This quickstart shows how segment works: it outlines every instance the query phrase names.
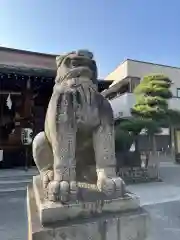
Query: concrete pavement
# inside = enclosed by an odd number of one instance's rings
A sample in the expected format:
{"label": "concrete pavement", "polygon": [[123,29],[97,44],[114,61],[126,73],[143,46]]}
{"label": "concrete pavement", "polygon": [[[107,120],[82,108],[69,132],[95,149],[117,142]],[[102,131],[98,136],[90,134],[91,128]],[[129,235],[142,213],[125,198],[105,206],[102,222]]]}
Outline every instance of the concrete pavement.
{"label": "concrete pavement", "polygon": [[149,236],[148,236],[147,240],[179,240],[180,238],[180,201],[170,201],[172,202],[160,203],[162,204],[147,205],[143,207],[149,212],[150,216]]}
{"label": "concrete pavement", "polygon": [[15,169],[5,170],[0,169],[0,196],[5,192],[10,192],[8,193],[20,191],[25,191],[27,186],[32,180],[32,176],[36,175],[37,173],[37,172],[36,168],[32,168],[28,170],[29,171]]}
{"label": "concrete pavement", "polygon": [[139,196],[141,201],[141,205],[149,205],[161,203],[165,203],[171,201],[179,201],[180,199],[180,165],[178,165],[171,163],[161,163],[160,166],[160,178],[164,181],[162,182],[153,182],[149,183],[135,184],[127,186],[128,190],[129,190]]}
{"label": "concrete pavement", "polygon": [[27,239],[27,223],[26,202],[26,192],[27,184],[32,181],[32,176],[37,174],[37,170],[33,168],[27,171],[14,169],[6,170],[0,170],[0,240],[23,240]]}
{"label": "concrete pavement", "polygon": [[146,183],[133,185],[128,186],[128,189],[140,197],[141,205],[149,212],[150,216],[149,236],[147,240],[180,240],[180,166],[170,163],[160,163],[160,176],[163,182],[150,183]]}
{"label": "concrete pavement", "polygon": [[[160,171],[160,175],[163,180],[163,182],[137,184],[128,186],[128,189],[133,192],[139,196],[141,201],[141,205],[149,212],[151,219],[150,221],[149,236],[147,240],[180,240],[180,166],[172,164],[167,163],[161,164]],[[27,224],[26,201],[26,193],[23,189],[22,191],[17,191],[7,192],[5,191],[0,193],[0,240],[23,240],[27,239]],[[14,175],[14,170],[12,170],[8,173],[10,173],[9,183],[19,179],[23,180],[27,179],[22,171],[19,178],[15,173]],[[2,180],[3,177],[7,178],[7,171],[5,175],[1,170],[0,173],[0,181],[5,181],[5,179]],[[32,179],[32,175],[29,174],[28,178]],[[26,185],[26,182],[22,183]]]}

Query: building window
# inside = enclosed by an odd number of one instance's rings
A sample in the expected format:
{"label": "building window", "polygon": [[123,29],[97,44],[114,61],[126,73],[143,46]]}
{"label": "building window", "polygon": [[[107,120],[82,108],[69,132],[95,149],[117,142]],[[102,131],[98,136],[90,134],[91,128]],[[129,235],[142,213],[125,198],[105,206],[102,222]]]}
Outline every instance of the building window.
{"label": "building window", "polygon": [[180,98],[180,88],[177,88],[177,97]]}

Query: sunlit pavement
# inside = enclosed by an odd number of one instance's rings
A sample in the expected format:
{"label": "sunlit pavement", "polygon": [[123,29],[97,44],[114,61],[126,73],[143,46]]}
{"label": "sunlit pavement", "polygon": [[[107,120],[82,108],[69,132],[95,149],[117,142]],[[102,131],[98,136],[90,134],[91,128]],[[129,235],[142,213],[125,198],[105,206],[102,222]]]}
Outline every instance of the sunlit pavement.
{"label": "sunlit pavement", "polygon": [[132,185],[128,186],[128,189],[140,197],[141,205],[149,212],[150,216],[149,236],[147,240],[180,240],[180,166],[175,164],[167,163],[161,163],[160,172],[160,176],[163,181],[164,182],[148,183]]}
{"label": "sunlit pavement", "polygon": [[[160,171],[160,175],[163,181],[164,182],[149,183],[130,185],[128,187],[129,190],[133,192],[139,196],[141,201],[141,205],[149,212],[151,218],[150,222],[149,231],[149,236],[147,240],[180,240],[180,166],[172,164],[165,163],[161,164]],[[26,201],[26,190],[16,191],[13,186],[14,191],[10,192],[11,191],[0,192],[0,240],[23,240],[27,239],[27,224]],[[22,178],[21,183],[22,185]]]}
{"label": "sunlit pavement", "polygon": [[164,181],[160,182],[156,182],[137,184],[130,185],[126,188],[132,192],[139,196],[141,201],[141,205],[150,205],[154,204],[165,203],[171,201],[179,201],[180,199],[180,166],[178,165],[165,163],[165,164],[161,163],[160,168],[160,178]]}

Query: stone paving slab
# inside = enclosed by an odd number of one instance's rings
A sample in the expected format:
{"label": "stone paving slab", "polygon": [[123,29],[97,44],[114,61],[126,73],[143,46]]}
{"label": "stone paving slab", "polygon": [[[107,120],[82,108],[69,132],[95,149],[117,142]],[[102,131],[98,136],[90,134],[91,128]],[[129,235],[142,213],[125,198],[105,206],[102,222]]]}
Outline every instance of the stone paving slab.
{"label": "stone paving slab", "polygon": [[150,205],[159,203],[163,203],[171,201],[176,201],[180,200],[180,187],[179,187],[169,184],[162,182],[161,183],[158,182],[154,183],[146,183],[134,185],[130,185],[126,188],[135,194],[140,198],[140,204],[143,205]]}
{"label": "stone paving slab", "polygon": [[3,177],[10,177],[25,176],[33,176],[38,174],[38,170],[35,168],[32,168],[28,169],[28,171],[23,170],[19,169],[0,169],[0,178]]}
{"label": "stone paving slab", "polygon": [[147,240],[179,240],[180,238],[180,201],[176,201],[174,202],[170,202],[146,206],[145,209],[149,212],[151,220],[149,224],[150,224],[149,233]]}
{"label": "stone paving slab", "polygon": [[0,196],[1,194],[2,193],[9,193],[7,192],[11,193],[19,191],[26,191],[27,187],[18,187],[12,188],[13,187],[5,189],[3,188],[4,189],[0,189]]}
{"label": "stone paving slab", "polygon": [[0,211],[1,215],[0,220],[0,240],[23,240],[27,239],[27,219],[26,206],[25,197],[20,197],[15,194],[11,195],[12,196],[7,195],[6,197],[0,198]]}
{"label": "stone paving slab", "polygon": [[[150,235],[147,240],[180,240],[180,165],[176,165],[171,163],[169,164],[162,164],[160,172],[164,182],[160,183],[148,183],[128,186],[128,189],[140,196],[141,205],[144,205],[145,209],[150,213],[151,219],[151,226]],[[27,224],[26,201],[26,196],[25,189],[21,191],[15,191],[11,193],[1,193],[0,202],[0,240],[23,240],[27,239]],[[14,172],[14,170],[8,170],[9,173]],[[6,172],[4,170],[0,170],[0,171]]]}

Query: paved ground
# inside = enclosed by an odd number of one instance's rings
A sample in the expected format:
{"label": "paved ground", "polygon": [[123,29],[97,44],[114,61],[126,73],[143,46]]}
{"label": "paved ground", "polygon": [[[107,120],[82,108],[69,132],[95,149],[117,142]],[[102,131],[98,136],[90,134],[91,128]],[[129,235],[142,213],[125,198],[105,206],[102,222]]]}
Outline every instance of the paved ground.
{"label": "paved ground", "polygon": [[[180,166],[176,166],[171,164],[162,164],[160,170],[160,175],[164,181],[161,183],[151,183],[131,185],[127,187],[141,198],[141,205],[143,205],[149,213],[151,218],[150,225],[150,235],[147,240],[180,240]],[[25,178],[24,173],[19,177],[15,176],[13,177],[10,171],[11,176],[8,184],[4,185],[7,191],[6,192],[0,191],[0,240],[23,240],[27,239],[27,224],[26,201],[25,197],[26,193],[24,189],[26,185],[26,180],[24,179],[30,180],[32,174],[29,171],[29,176]],[[0,190],[3,190],[1,183],[5,179],[8,174],[8,170],[4,176],[1,170],[0,172]],[[8,191],[8,187],[10,190],[12,183],[14,191]],[[20,186],[17,182],[16,181],[20,180]],[[22,182],[24,185],[22,188]]]}
{"label": "paved ground", "polygon": [[139,184],[128,186],[129,189],[140,197],[141,201],[141,205],[149,212],[150,216],[150,223],[149,236],[147,240],[180,240],[180,166],[172,164],[163,164],[162,162],[160,169],[160,175],[164,182],[160,183],[153,183]]}
{"label": "paved ground", "polygon": [[20,191],[22,192],[15,192],[10,195],[9,193],[4,194],[0,196],[0,239],[3,240],[26,240],[27,238],[27,219],[25,196],[26,192],[24,191]]}
{"label": "paved ground", "polygon": [[179,240],[180,238],[180,201],[174,201],[170,202],[158,204],[147,206],[145,206],[146,210],[150,213],[151,220],[150,224],[151,223],[148,240]]}

